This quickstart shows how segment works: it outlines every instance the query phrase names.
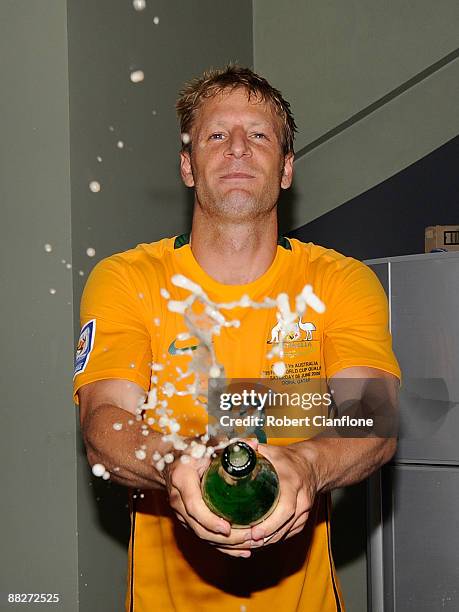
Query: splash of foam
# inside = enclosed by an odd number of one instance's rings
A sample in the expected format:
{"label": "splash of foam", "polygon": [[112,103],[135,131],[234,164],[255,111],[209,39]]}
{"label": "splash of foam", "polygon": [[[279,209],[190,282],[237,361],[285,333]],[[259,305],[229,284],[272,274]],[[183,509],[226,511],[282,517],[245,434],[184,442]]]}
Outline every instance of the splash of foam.
{"label": "splash of foam", "polygon": [[[177,381],[191,379],[184,389],[179,389],[171,382],[164,383],[161,388],[162,394],[166,399],[158,400],[157,373],[164,369],[164,365],[160,363],[151,364],[152,374],[151,378],[152,386],[145,399],[141,399],[138,406],[136,420],[142,420],[146,410],[153,410],[157,418],[149,417],[145,419],[149,427],[156,423],[163,433],[162,441],[171,444],[183,463],[189,462],[191,457],[197,459],[214,456],[215,451],[225,447],[229,441],[224,441],[215,446],[207,445],[213,432],[212,426],[208,426],[207,432],[197,440],[187,442],[180,432],[180,425],[173,416],[173,411],[168,408],[169,400],[175,396],[191,396],[195,402],[207,406],[209,379],[224,379],[225,375],[224,365],[217,362],[213,341],[213,336],[219,336],[223,328],[240,327],[240,320],[230,319],[222,312],[239,308],[270,309],[276,308],[277,323],[271,349],[267,355],[270,360],[276,355],[281,359],[272,365],[275,376],[282,377],[286,374],[286,366],[283,360],[285,339],[299,328],[299,323],[308,306],[320,313],[324,312],[326,306],[313,292],[311,285],[306,285],[295,300],[295,309],[291,309],[289,297],[286,293],[279,294],[276,299],[266,298],[261,302],[256,302],[246,295],[232,302],[218,303],[211,300],[201,286],[181,274],[176,274],[171,279],[173,285],[188,292],[188,296],[182,300],[171,299],[170,293],[164,288],[160,290],[161,296],[166,300],[169,311],[182,314],[188,331],[178,334],[177,340],[198,339],[197,350],[185,349],[177,349],[177,353],[191,357],[185,371],[177,368]],[[152,456],[152,462],[158,471],[164,470],[165,466],[175,460],[175,453],[167,452],[163,457],[157,450]],[[143,449],[136,449],[135,454],[138,459],[145,460],[147,455]],[[143,429],[143,433],[147,436],[148,429]],[[199,304],[200,309],[193,308]],[[155,324],[159,324],[159,320],[155,320]]]}

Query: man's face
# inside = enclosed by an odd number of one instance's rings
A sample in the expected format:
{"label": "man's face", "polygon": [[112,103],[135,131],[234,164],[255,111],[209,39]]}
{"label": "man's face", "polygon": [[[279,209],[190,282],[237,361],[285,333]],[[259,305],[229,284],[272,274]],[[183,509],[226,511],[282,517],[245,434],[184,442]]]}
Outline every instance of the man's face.
{"label": "man's face", "polygon": [[190,135],[192,148],[191,156],[185,152],[181,152],[181,172],[184,184],[195,189],[197,202],[207,214],[230,220],[239,221],[254,219],[272,210],[276,205],[281,187],[286,189],[291,185],[293,170],[293,154],[282,155],[281,122],[269,105],[254,98],[249,101],[247,92],[243,87],[232,91],[228,90],[204,102],[198,112]]}

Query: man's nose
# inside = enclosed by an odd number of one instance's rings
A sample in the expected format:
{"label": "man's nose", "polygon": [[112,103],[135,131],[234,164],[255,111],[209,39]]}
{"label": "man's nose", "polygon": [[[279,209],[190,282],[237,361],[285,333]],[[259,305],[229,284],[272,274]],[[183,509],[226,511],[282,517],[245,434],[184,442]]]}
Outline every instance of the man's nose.
{"label": "man's nose", "polygon": [[236,129],[231,132],[228,141],[228,147],[226,153],[227,155],[231,155],[236,158],[240,158],[244,156],[251,155],[250,143],[248,138],[244,130],[240,129]]}

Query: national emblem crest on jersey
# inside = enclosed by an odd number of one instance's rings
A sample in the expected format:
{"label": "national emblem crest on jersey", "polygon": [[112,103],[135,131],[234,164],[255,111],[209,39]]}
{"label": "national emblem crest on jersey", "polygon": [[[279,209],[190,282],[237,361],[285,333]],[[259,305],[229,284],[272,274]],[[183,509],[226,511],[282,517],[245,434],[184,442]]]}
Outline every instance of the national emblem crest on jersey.
{"label": "national emblem crest on jersey", "polygon": [[[316,327],[314,323],[310,322],[303,322],[300,316],[298,321],[291,323],[286,330],[286,333],[284,337],[284,342],[293,342],[299,340],[306,340],[310,341],[313,340],[313,332],[316,331]],[[280,335],[281,335],[282,327],[280,320],[271,330],[271,337],[268,341],[269,344],[277,343],[281,340]],[[302,331],[306,334],[303,336]]]}
{"label": "national emblem crest on jersey", "polygon": [[75,362],[74,377],[78,374],[84,371],[94,344],[96,325],[96,320],[94,319],[88,322],[82,327],[77,345],[76,351]]}

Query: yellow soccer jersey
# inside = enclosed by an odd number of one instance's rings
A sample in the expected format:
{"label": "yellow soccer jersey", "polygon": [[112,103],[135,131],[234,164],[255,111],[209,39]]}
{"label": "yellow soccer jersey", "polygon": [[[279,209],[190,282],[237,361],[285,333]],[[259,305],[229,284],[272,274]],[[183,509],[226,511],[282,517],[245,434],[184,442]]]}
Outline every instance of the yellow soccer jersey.
{"label": "yellow soccer jersey", "polygon": [[[185,369],[190,357],[178,351],[193,343],[178,340],[177,335],[187,330],[182,315],[167,310],[166,291],[174,301],[186,299],[188,292],[171,284],[171,277],[178,272],[200,285],[214,302],[238,301],[245,293],[257,302],[285,291],[292,299],[309,283],[327,307],[322,315],[309,308],[285,343],[286,376],[294,380],[329,378],[342,369],[353,366],[375,367],[400,377],[400,371],[391,347],[386,296],[374,273],[362,263],[325,248],[293,239],[281,239],[271,267],[254,282],[241,286],[221,284],[206,274],[198,264],[185,235],[147,244],[103,260],[92,271],[84,291],[81,307],[82,330],[77,349],[74,384],[75,402],[80,386],[102,379],[119,378],[135,382],[148,391],[151,384],[151,363],[162,364],[158,385],[177,380],[177,367]],[[138,612],[238,611],[245,605],[248,612],[259,612],[273,608],[288,612],[328,612],[344,610],[330,551],[328,495],[318,495],[304,531],[285,541],[254,551],[249,559],[233,558],[220,553],[180,525],[169,508],[166,493],[152,491],[133,501],[126,609]],[[229,378],[264,378],[272,376],[272,361],[266,359],[270,346],[279,340],[275,309],[238,308],[223,313],[240,321],[240,327],[223,328],[214,344],[217,358]],[[202,433],[207,419],[202,410],[173,396],[174,417],[182,424],[181,433]],[[268,439],[271,444],[289,444],[298,439]]]}

